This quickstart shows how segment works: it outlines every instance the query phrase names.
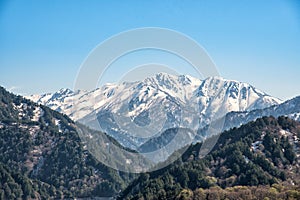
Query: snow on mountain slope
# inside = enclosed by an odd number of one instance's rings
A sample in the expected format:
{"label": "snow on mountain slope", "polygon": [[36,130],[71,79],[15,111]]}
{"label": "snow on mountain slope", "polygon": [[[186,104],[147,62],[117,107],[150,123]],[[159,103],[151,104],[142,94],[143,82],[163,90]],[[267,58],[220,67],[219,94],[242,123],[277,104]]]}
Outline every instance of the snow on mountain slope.
{"label": "snow on mountain slope", "polygon": [[[107,84],[92,91],[72,91],[68,89],[62,89],[54,94],[34,95],[27,97],[36,102],[46,105],[53,109],[64,113],[74,119],[93,127],[94,124],[100,124],[100,129],[105,131],[116,139],[122,144],[131,148],[136,148],[148,140],[149,134],[147,131],[152,131],[151,136],[158,135],[168,128],[181,127],[195,130],[204,127],[219,116],[223,116],[227,113],[233,111],[247,111],[264,108],[281,103],[282,101],[266,94],[246,83],[224,79],[220,77],[211,77],[204,80],[200,80],[190,76],[184,75],[176,76],[163,73],[159,73],[142,81],[132,82],[126,82],[119,84]],[[128,125],[132,123],[137,126]]]}
{"label": "snow on mountain slope", "polygon": [[223,116],[227,113],[233,111],[249,111],[254,109],[258,109],[268,107],[272,105],[276,105],[282,102],[282,101],[276,98],[270,96],[255,88],[249,84],[236,81],[232,80],[227,80],[220,77],[211,77],[204,80],[196,91],[195,98],[194,102],[198,102],[200,114],[203,114],[205,120],[201,123],[201,118],[200,121],[201,125],[200,128],[210,123],[210,119],[214,116]]}
{"label": "snow on mountain slope", "polygon": [[[201,81],[195,78],[188,76],[180,76],[176,77],[171,75],[161,73],[156,75],[155,77],[150,77],[141,82],[133,82],[131,83],[127,82],[120,84],[113,84],[109,83],[100,88],[98,88],[92,91],[85,91],[79,90],[75,92],[68,89],[62,89],[52,94],[50,93],[39,95],[32,95],[26,97],[36,102],[47,106],[53,109],[64,113],[70,116],[74,120],[79,120],[87,114],[100,107],[105,108],[111,107],[116,104],[114,100],[123,100],[129,97],[144,101],[148,98],[150,104],[152,96],[153,98],[159,97],[164,98],[167,96],[173,96],[182,101],[189,99],[195,89],[199,86]],[[76,108],[76,112],[80,112],[80,114],[74,112],[74,107]]]}
{"label": "snow on mountain slope", "polygon": [[265,116],[272,116],[276,117],[283,116],[287,116],[295,120],[300,121],[300,96],[299,96],[289,100],[288,100],[278,105],[274,105],[266,108],[261,109],[257,109],[249,111],[239,112],[231,112],[226,115],[225,120],[224,126],[223,130],[227,130],[234,127],[238,127],[243,124],[245,124],[250,121],[256,120],[258,118]]}

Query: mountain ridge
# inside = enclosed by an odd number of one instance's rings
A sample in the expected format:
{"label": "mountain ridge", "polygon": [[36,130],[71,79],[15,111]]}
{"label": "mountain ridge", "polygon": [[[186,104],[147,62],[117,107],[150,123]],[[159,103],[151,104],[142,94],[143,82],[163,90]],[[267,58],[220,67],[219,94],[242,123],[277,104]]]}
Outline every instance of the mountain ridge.
{"label": "mountain ridge", "polygon": [[280,104],[271,106],[263,109],[256,109],[251,111],[235,112],[231,112],[227,113],[223,130],[227,130],[234,127],[238,127],[242,124],[252,121],[260,117],[267,116],[271,116],[278,117],[282,115],[287,116],[299,122],[300,118],[300,96],[297,96]]}
{"label": "mountain ridge", "polygon": [[[119,141],[123,145],[134,149],[148,140],[134,137],[134,133],[128,131],[132,126],[128,128],[119,122],[129,117],[131,121],[141,127],[145,127],[149,125],[156,124],[153,128],[153,136],[161,133],[169,128],[184,127],[194,129],[203,128],[218,116],[222,116],[231,111],[242,111],[268,107],[268,106],[281,103],[282,101],[267,94],[255,88],[249,84],[237,81],[225,79],[221,77],[211,77],[201,80],[188,75],[181,75],[177,76],[161,73],[148,77],[141,81],[129,82],[125,82],[118,84],[106,84],[100,88],[97,88],[91,91],[84,91],[78,90],[74,92],[70,90],[64,89],[52,94],[38,95],[26,97],[65,114],[76,120],[93,128],[103,130]],[[151,118],[151,111],[156,119]],[[118,122],[118,116],[122,117]],[[136,129],[136,132],[141,129]]]}

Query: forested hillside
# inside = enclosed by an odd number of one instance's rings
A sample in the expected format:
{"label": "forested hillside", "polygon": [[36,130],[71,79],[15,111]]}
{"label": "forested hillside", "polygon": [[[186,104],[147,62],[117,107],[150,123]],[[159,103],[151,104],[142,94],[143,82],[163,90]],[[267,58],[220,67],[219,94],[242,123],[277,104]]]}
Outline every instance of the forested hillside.
{"label": "forested hillside", "polygon": [[191,146],[181,159],[172,165],[158,171],[143,174],[128,187],[119,198],[121,199],[216,199],[237,199],[236,196],[245,195],[240,199],[262,199],[265,197],[272,199],[299,199],[300,197],[299,143],[300,133],[300,123],[285,117],[279,117],[278,119],[271,117],[263,117],[240,127],[232,129],[221,134],[219,139],[213,150],[203,159],[199,159],[199,151],[202,144],[196,144]]}
{"label": "forested hillside", "polygon": [[[107,167],[99,162],[86,150],[79,137],[74,122],[66,116],[52,110],[47,107],[36,104],[20,96],[16,96],[8,92],[1,86],[0,91],[0,172],[1,177],[0,192],[1,199],[7,199],[22,198],[24,199],[41,197],[43,199],[94,196],[112,196],[116,194],[125,187],[134,175],[118,172]],[[100,135],[105,133],[96,132]]]}

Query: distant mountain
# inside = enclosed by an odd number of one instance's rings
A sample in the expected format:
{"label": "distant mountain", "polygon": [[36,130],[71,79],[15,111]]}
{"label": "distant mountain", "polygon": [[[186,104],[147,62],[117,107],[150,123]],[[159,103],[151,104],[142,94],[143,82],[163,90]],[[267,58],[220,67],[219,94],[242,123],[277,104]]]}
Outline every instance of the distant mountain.
{"label": "distant mountain", "polygon": [[[280,104],[271,106],[263,109],[257,109],[249,111],[235,112],[235,111],[227,113],[224,119],[224,124],[220,132],[228,130],[235,127],[239,127],[242,125],[255,120],[262,117],[267,116],[272,116],[277,117],[282,116],[286,116],[297,121],[300,121],[300,96],[290,99]],[[176,128],[170,129],[164,132],[160,135],[156,137],[150,139],[139,147],[139,151],[142,152],[154,151],[163,147],[171,141],[173,140],[174,136],[177,132]],[[210,135],[208,128],[209,125],[203,128],[198,129],[197,133],[194,138],[193,142],[201,141]]]}
{"label": "distant mountain", "polygon": [[256,109],[260,109],[281,103],[281,100],[274,98],[246,83],[224,79],[220,77],[211,77],[204,80],[199,80],[190,76],[181,75],[176,76],[163,73],[159,73],[152,77],[148,77],[142,81],[134,82],[126,82],[119,84],[107,84],[92,91],[72,91],[68,89],[63,89],[53,94],[33,95],[28,98],[36,102],[47,106],[55,110],[66,114],[73,119],[78,121],[93,128],[99,129],[106,132],[113,137],[124,146],[136,149],[153,137],[157,137],[167,129],[181,127],[195,130],[207,126],[211,121],[223,116],[229,112],[234,111],[250,111]]}
{"label": "distant mountain", "polygon": [[296,120],[300,121],[300,96],[299,96],[289,100],[288,100],[280,104],[271,106],[263,109],[256,109],[251,111],[235,112],[231,112],[226,115],[225,120],[224,126],[223,130],[227,130],[234,127],[238,127],[243,124],[245,124],[248,122],[264,116],[272,116],[276,117],[283,116],[287,116],[295,120]]}
{"label": "distant mountain", "polygon": [[[102,147],[108,142],[118,144],[103,133],[98,131],[92,131],[85,127],[79,124],[75,124],[70,118],[45,106],[39,105],[27,99],[7,92],[4,88],[0,87],[0,178],[0,199],[56,199],[92,196],[113,196],[123,189],[134,176],[122,172],[118,172],[104,165],[95,159],[87,149],[86,144],[82,137],[84,135],[88,138],[97,137],[98,145]],[[83,132],[80,139],[78,129]],[[115,163],[115,165],[123,165],[123,163]],[[104,138],[109,138],[109,141],[105,141]],[[117,154],[122,157],[121,153]]]}
{"label": "distant mountain", "polygon": [[122,193],[118,199],[229,199],[300,199],[300,176],[299,172],[300,168],[300,123],[285,117],[273,118],[275,117],[264,117],[241,126],[222,133],[212,151],[205,157],[200,160],[200,151],[202,147],[202,143],[192,144],[179,160],[167,167],[153,172],[141,174],[139,178],[132,182]]}

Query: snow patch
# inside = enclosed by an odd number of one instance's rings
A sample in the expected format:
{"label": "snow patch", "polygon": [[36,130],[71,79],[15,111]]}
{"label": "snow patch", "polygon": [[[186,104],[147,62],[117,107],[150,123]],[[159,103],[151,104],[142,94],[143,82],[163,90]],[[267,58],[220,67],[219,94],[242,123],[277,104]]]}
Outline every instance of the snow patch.
{"label": "snow patch", "polygon": [[61,129],[61,127],[60,120],[56,119],[54,119],[54,123],[57,127],[58,126],[59,131],[60,133],[64,131]]}
{"label": "snow patch", "polygon": [[262,141],[255,141],[255,142],[251,144],[251,149],[253,152],[257,152],[258,149],[260,144],[262,144]]}
{"label": "snow patch", "polygon": [[32,121],[39,121],[40,117],[42,117],[44,113],[43,109],[38,106],[37,106],[33,112],[34,114],[32,118]]}

